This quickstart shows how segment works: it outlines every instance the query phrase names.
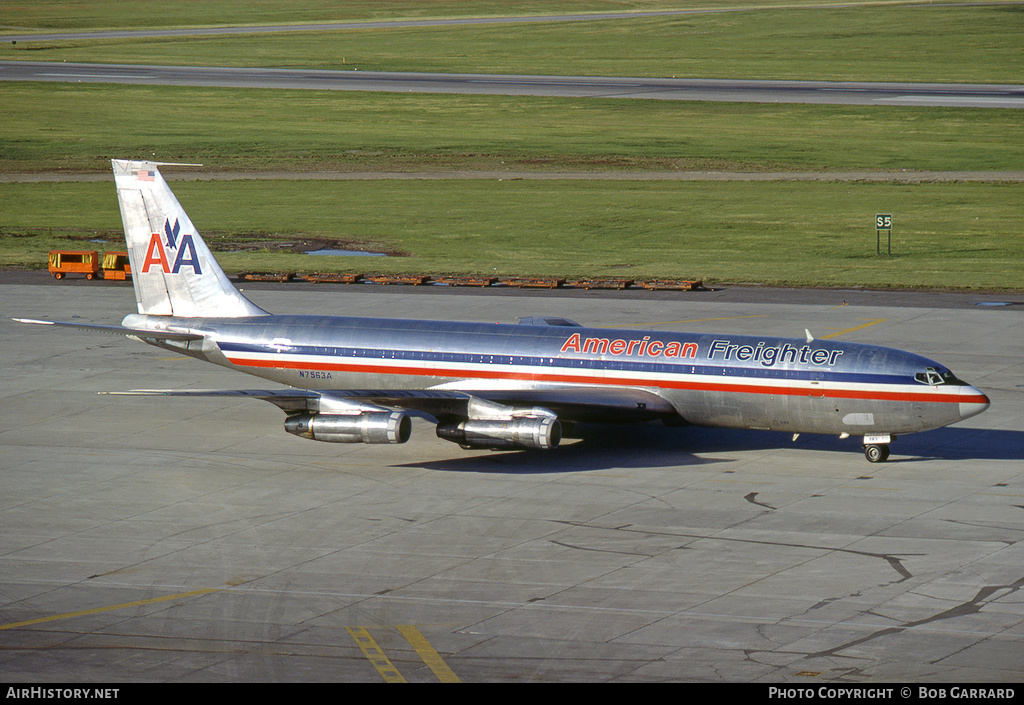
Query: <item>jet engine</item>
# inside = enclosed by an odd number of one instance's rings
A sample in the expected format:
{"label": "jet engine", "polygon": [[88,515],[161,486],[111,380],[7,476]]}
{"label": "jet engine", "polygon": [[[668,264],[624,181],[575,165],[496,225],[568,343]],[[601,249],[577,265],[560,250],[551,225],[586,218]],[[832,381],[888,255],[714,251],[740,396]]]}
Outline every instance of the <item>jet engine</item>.
{"label": "jet engine", "polygon": [[561,425],[558,419],[550,416],[539,417],[517,417],[501,419],[492,418],[459,420],[440,423],[436,429],[437,437],[457,443],[466,448],[496,449],[515,448],[548,449],[557,447],[562,437]]}
{"label": "jet engine", "polygon": [[293,415],[287,418],[284,425],[287,432],[304,438],[320,441],[343,443],[404,443],[409,439],[411,432],[411,419],[402,412],[382,410],[350,414],[305,413]]}

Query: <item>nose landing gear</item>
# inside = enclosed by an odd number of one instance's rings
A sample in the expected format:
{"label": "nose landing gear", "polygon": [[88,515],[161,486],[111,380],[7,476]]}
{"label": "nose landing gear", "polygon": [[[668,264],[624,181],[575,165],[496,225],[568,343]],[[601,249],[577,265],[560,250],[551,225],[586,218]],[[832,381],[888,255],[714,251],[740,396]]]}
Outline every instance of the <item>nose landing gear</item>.
{"label": "nose landing gear", "polygon": [[864,441],[864,453],[867,460],[872,463],[878,463],[885,462],[888,458],[890,454],[890,450],[889,443],[895,438],[888,435],[876,435],[872,436],[865,436]]}

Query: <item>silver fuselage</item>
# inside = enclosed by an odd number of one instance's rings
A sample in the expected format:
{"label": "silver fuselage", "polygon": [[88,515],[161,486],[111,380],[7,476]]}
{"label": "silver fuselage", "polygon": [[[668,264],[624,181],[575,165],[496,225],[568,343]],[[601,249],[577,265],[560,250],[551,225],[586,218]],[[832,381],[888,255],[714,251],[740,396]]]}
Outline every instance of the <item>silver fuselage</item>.
{"label": "silver fuselage", "polygon": [[[942,427],[979,413],[989,406],[985,394],[955,378],[946,367],[926,358],[891,348],[845,342],[734,335],[600,329],[571,326],[468,323],[345,317],[269,315],[240,318],[180,318],[132,314],[125,319],[124,326],[201,333],[205,340],[188,343],[164,342],[158,345],[296,388],[325,391],[367,389],[446,389],[478,392],[521,389],[622,388],[646,390],[669,402],[679,420],[698,425],[780,430],[796,433],[901,434]],[[570,422],[571,414],[558,414]]]}

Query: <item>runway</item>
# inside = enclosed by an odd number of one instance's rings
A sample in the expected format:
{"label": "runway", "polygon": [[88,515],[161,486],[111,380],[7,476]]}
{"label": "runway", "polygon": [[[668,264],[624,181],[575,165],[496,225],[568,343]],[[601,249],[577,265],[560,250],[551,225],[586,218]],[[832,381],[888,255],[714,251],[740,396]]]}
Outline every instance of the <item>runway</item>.
{"label": "runway", "polygon": [[367,91],[414,93],[640,99],[653,100],[870,105],[879,106],[940,106],[988,108],[1024,108],[1024,85],[948,84],[814,81],[772,81],[657,78],[637,78],[426,73],[168,66],[1,61],[0,80],[85,83],[308,90]]}
{"label": "runway", "polygon": [[991,396],[992,409],[957,426],[898,439],[888,464],[868,465],[856,439],[649,426],[596,430],[551,452],[476,452],[439,440],[425,421],[417,421],[408,444],[387,447],[315,443],[287,435],[277,408],[250,400],[119,397],[96,392],[137,388],[247,388],[252,379],[122,338],[14,324],[10,316],[115,324],[136,306],[130,285],[0,273],[0,473],[0,679],[9,682],[612,682],[697,681],[821,685],[890,682],[1019,682],[1024,655],[1024,467],[1024,300],[1019,296],[723,289],[699,293],[470,291],[440,288],[252,286],[246,294],[270,311],[500,321],[531,315],[559,315],[597,326],[814,335],[900,347],[938,359]]}

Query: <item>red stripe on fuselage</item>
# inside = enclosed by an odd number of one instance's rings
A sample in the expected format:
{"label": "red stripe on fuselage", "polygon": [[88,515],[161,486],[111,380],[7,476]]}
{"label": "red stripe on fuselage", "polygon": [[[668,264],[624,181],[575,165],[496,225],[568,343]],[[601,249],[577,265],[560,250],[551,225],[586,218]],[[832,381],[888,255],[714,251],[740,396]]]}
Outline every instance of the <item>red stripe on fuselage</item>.
{"label": "red stripe on fuselage", "polygon": [[934,403],[988,403],[983,394],[964,398],[958,393],[889,392],[868,390],[774,386],[738,383],[681,381],[547,373],[452,369],[444,370],[394,365],[369,364],[365,365],[326,362],[266,360],[228,357],[229,361],[238,366],[272,369],[287,369],[401,375],[462,379],[466,378],[510,380],[637,387],[695,391],[714,391],[739,393],[909,402],[914,401]]}

